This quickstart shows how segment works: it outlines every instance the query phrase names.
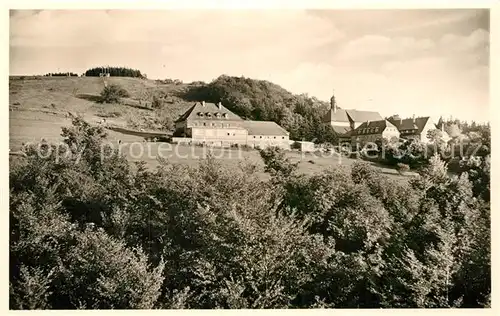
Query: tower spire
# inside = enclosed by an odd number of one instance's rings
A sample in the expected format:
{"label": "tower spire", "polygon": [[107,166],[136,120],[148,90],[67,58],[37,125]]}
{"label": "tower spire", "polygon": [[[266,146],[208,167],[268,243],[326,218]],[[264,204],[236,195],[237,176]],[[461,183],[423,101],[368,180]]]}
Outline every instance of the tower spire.
{"label": "tower spire", "polygon": [[333,89],[332,93],[333,92],[332,96],[330,100],[331,110],[335,113],[337,109],[337,105],[335,97],[335,92]]}

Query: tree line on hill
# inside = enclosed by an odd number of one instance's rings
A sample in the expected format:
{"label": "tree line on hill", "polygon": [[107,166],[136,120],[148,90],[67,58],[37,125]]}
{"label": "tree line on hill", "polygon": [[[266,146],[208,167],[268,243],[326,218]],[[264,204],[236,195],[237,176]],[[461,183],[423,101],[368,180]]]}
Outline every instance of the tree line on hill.
{"label": "tree line on hill", "polygon": [[225,107],[245,119],[274,121],[289,131],[291,139],[313,141],[317,143],[328,143],[337,144],[336,134],[331,126],[322,122],[322,118],[329,109],[329,104],[304,94],[295,95],[275,84],[268,81],[251,79],[250,78],[222,75],[208,84],[202,83],[191,85],[180,95],[190,101],[222,102]]}
{"label": "tree line on hill", "polygon": [[56,73],[48,73],[44,75],[47,76],[52,76],[54,77],[59,76],[63,77],[61,76],[78,76],[78,74],[71,72],[60,72]]}
{"label": "tree line on hill", "polygon": [[[405,181],[390,179],[364,161],[357,161],[350,169],[338,168],[311,175],[301,175],[280,149],[272,148],[260,151],[265,168],[244,161],[238,166],[224,166],[210,156],[195,167],[161,160],[158,169],[148,170],[142,162],[132,166],[118,150],[104,145],[106,134],[102,126],[93,126],[79,118],[74,118],[72,127],[63,128],[62,136],[69,149],[45,143],[24,148],[27,157],[11,162],[9,211],[10,219],[10,308],[14,309],[203,308],[407,308],[490,307],[491,279],[490,246],[490,204],[473,189],[477,183],[489,191],[469,170],[450,177],[445,163],[436,154],[419,175]],[[263,180],[257,172],[266,172],[271,180]]]}
{"label": "tree line on hill", "polygon": [[127,77],[140,78],[144,78],[147,76],[144,74],[142,74],[140,70],[130,68],[122,67],[96,67],[86,70],[85,75],[86,76],[90,76],[99,77],[101,73],[108,73],[111,75],[109,76],[118,77]]}

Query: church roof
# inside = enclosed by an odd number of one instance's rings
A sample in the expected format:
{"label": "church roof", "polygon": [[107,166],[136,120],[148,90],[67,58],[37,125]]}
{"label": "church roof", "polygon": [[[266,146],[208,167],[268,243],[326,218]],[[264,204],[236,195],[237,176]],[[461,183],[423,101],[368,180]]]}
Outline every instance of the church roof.
{"label": "church roof", "polygon": [[349,119],[346,111],[342,109],[338,109],[335,111],[332,109],[330,109],[323,118],[323,122],[327,123],[334,122],[349,122]]}
{"label": "church roof", "polygon": [[372,111],[362,111],[351,109],[353,110],[346,110],[346,111],[348,115],[352,120],[352,121],[357,122],[374,121],[383,120],[383,118],[378,112]]}
{"label": "church roof", "polygon": [[363,111],[351,109],[346,110],[342,109],[338,109],[335,111],[332,109],[330,109],[323,118],[323,122],[357,122],[372,121],[383,120],[383,118],[378,112],[372,111]]}

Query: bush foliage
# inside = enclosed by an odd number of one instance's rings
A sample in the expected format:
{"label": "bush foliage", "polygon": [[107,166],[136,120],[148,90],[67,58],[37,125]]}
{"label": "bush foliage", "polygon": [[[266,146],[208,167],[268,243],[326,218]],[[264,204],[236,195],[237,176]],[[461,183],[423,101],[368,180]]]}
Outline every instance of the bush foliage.
{"label": "bush foliage", "polygon": [[[103,145],[106,135],[103,128],[90,125],[76,117],[72,127],[64,128],[63,136],[69,150],[46,143],[25,147],[26,157],[10,167],[10,308],[15,309],[201,308],[436,307],[489,307],[491,287],[490,244],[490,207],[473,183],[484,179],[468,172],[449,177],[445,163],[436,154],[422,173],[407,182],[399,182],[388,178],[365,162],[359,161],[350,169],[333,169],[311,176],[298,174],[281,150],[272,148],[261,152],[272,181],[257,177],[258,167],[245,163],[236,168],[225,167],[212,157],[206,158],[196,168],[162,161],[156,170],[148,170],[143,163],[132,165],[114,149]],[[488,170],[471,162],[468,170]],[[101,147],[107,154],[104,160],[101,156]]]}
{"label": "bush foliage", "polygon": [[130,97],[128,91],[123,88],[119,85],[115,84],[110,84],[112,85],[105,86],[101,92],[100,96],[101,98],[101,102],[106,103],[119,103],[122,97],[123,98]]}

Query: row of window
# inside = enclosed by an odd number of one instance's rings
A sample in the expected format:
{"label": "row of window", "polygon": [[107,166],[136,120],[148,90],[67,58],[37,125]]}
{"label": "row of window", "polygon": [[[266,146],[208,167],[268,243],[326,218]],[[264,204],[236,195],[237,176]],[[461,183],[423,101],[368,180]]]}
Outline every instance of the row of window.
{"label": "row of window", "polygon": [[[237,136],[236,135],[235,133],[231,133],[227,133],[227,136],[231,136],[231,135],[232,134],[232,136]],[[254,135],[253,138],[255,139],[258,137]],[[264,136],[259,136],[260,139],[264,138],[262,137]],[[277,139],[277,136],[272,137],[275,139]],[[284,135],[283,137],[282,135],[282,139],[285,139]]]}
{"label": "row of window", "polygon": [[378,133],[379,131],[379,127],[374,127],[376,128],[366,128],[360,129],[360,134],[367,134]]}
{"label": "row of window", "polygon": [[[368,134],[379,133],[379,127],[374,127],[376,128],[364,128],[360,129],[359,134]],[[387,129],[386,127],[386,131],[390,132],[394,132],[398,130],[396,128],[392,128],[388,127]]]}
{"label": "row of window", "polygon": [[193,126],[204,126],[221,127],[231,127],[231,125],[230,123],[226,123],[218,124],[214,122],[193,122]]}
{"label": "row of window", "polygon": [[401,133],[404,134],[409,134],[414,132],[414,130],[402,130]]}
{"label": "row of window", "polygon": [[[262,137],[264,136],[259,136],[260,139],[264,138]],[[275,136],[272,138],[277,139],[277,137]],[[254,140],[256,137],[257,136],[253,136]],[[283,139],[285,139],[284,135],[282,138]]]}
{"label": "row of window", "polygon": [[211,118],[212,116],[218,118],[228,118],[228,114],[226,113],[220,113],[218,112],[214,113],[208,112],[204,113],[202,112],[198,112],[197,115],[199,117],[204,117]]}

